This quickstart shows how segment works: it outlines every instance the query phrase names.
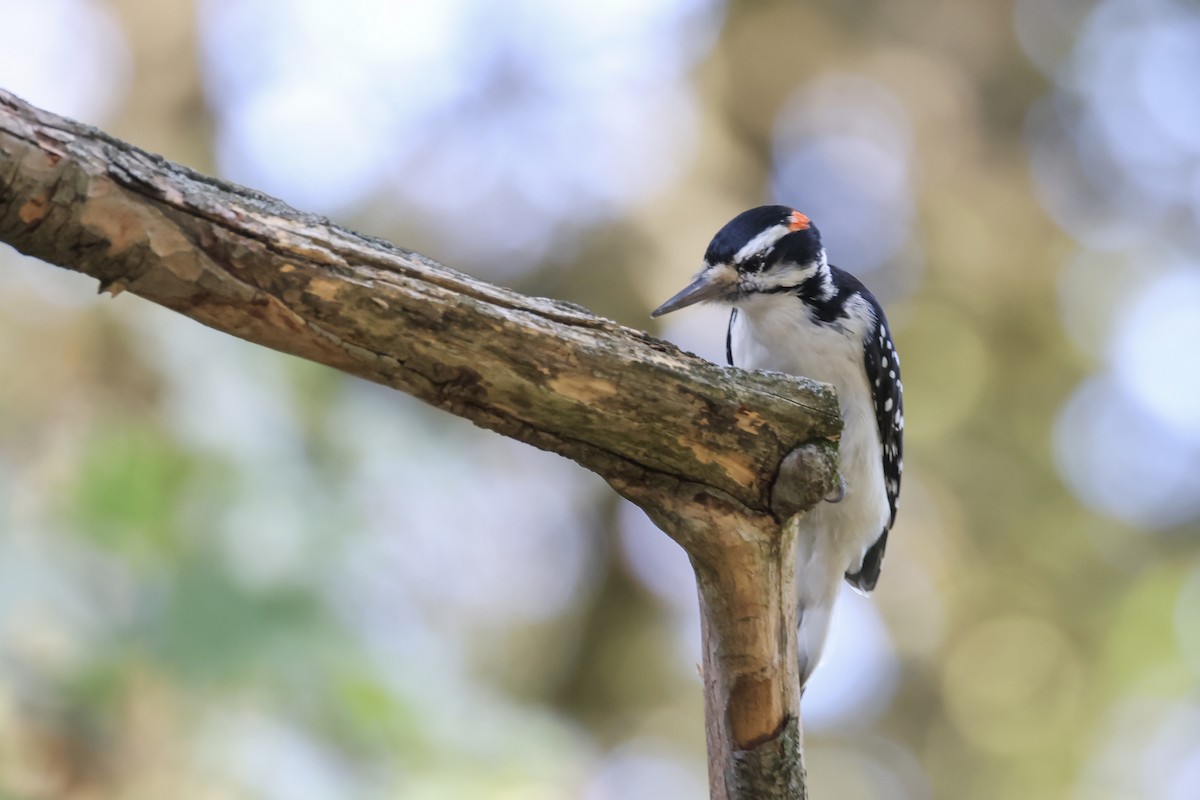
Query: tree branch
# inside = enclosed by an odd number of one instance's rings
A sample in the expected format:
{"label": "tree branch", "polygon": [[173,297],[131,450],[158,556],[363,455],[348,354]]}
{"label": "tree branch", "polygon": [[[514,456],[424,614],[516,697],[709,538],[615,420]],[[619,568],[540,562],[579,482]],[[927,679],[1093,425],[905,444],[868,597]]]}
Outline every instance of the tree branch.
{"label": "tree branch", "polygon": [[686,549],[696,569],[704,617],[706,692],[712,790],[716,798],[789,798],[803,795],[795,648],[793,557],[787,519],[820,501],[833,484],[840,422],[832,389],[800,378],[719,368],[660,341],[562,302],[528,297],[472,279],[409,251],[346,230],[262,194],[195,173],[81,124],[41,111],[0,90],[0,239],[25,253],[98,279],[102,291],[130,292],[235,336],[396,388],[492,430],[568,457],[603,476],[617,491],[637,504]]}

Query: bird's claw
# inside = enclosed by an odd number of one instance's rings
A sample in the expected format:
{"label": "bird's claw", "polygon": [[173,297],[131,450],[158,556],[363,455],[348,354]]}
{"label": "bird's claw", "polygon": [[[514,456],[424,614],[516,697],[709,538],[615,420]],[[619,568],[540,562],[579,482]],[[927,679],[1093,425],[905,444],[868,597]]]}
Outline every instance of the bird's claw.
{"label": "bird's claw", "polygon": [[846,494],[846,483],[839,471],[837,486],[823,499],[827,502],[836,504],[842,501]]}

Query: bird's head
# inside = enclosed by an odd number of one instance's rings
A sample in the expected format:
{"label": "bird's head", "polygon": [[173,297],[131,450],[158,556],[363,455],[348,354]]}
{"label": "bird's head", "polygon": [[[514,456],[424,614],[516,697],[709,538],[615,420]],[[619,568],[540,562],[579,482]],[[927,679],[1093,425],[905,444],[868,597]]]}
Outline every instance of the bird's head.
{"label": "bird's head", "polygon": [[722,228],[708,245],[703,266],[689,285],[651,313],[655,317],[704,301],[732,303],[756,295],[790,291],[815,278],[821,278],[829,271],[818,231],[805,214],[785,206],[772,205],[758,207],[741,213]]}

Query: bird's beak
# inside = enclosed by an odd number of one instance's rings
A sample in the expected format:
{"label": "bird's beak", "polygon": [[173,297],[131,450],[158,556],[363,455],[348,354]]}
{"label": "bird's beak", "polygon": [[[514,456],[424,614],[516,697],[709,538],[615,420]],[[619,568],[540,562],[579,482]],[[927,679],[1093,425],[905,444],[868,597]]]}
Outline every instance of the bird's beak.
{"label": "bird's beak", "polygon": [[721,298],[729,294],[734,288],[737,282],[737,272],[726,264],[707,266],[697,275],[689,285],[665,302],[651,313],[651,317],[657,317],[697,303]]}

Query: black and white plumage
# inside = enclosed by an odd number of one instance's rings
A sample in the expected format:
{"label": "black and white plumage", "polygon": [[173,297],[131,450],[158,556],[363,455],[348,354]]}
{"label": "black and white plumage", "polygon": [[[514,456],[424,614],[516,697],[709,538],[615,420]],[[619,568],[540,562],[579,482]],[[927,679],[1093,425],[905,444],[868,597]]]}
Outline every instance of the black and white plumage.
{"label": "black and white plumage", "polygon": [[691,284],[654,312],[654,317],[705,300],[733,305],[726,337],[726,355],[730,365],[791,373],[834,385],[845,425],[840,443],[840,472],[845,487],[841,497],[820,504],[802,518],[799,542],[799,645],[801,682],[806,681],[819,661],[842,578],[864,593],[873,590],[879,577],[889,532],[895,520],[902,471],[903,405],[899,361],[882,307],[857,278],[828,264],[818,230],[804,214],[784,206],[764,206],[741,213],[718,232],[706,252],[704,265]]}

